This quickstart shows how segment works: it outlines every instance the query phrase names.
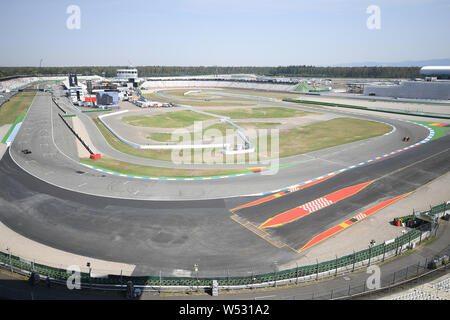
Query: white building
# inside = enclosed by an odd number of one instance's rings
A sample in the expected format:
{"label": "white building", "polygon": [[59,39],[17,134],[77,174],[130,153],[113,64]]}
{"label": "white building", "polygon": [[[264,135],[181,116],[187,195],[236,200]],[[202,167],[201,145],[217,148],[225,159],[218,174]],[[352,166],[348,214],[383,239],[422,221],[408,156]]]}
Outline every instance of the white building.
{"label": "white building", "polygon": [[118,69],[116,78],[121,79],[131,79],[129,78],[137,79],[138,77],[138,73],[137,69],[133,68],[128,68],[126,69]]}

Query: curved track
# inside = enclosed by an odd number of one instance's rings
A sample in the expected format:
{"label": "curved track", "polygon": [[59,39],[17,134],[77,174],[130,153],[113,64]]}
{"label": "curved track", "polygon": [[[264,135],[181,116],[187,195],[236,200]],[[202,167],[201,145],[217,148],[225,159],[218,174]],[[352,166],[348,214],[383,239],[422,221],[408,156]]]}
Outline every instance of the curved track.
{"label": "curved track", "polygon": [[[234,274],[247,274],[248,270],[272,272],[271,262],[276,261],[281,265],[298,257],[297,250],[316,234],[356,214],[380,201],[410,192],[450,170],[450,136],[439,139],[339,174],[320,183],[260,205],[235,211],[238,216],[257,225],[281,212],[295,207],[346,187],[374,180],[369,186],[355,195],[301,219],[267,231],[273,241],[266,241],[234,220],[229,210],[259,198],[250,195],[286,187],[407,146],[400,139],[406,135],[411,137],[409,144],[415,144],[429,135],[426,128],[407,122],[371,116],[358,116],[362,118],[388,122],[397,128],[392,134],[295,157],[302,164],[280,169],[277,175],[267,176],[257,174],[240,177],[207,181],[145,181],[103,174],[80,165],[74,159],[74,141],[56,114],[56,110],[48,95],[38,93],[10,150],[0,162],[0,177],[3,186],[0,190],[0,218],[7,226],[25,236],[56,248],[83,255],[137,265],[135,274],[176,274],[177,270],[191,270],[195,262],[201,266],[201,276],[213,275],[224,276],[228,270]],[[26,148],[34,151],[27,156],[20,151]]]}

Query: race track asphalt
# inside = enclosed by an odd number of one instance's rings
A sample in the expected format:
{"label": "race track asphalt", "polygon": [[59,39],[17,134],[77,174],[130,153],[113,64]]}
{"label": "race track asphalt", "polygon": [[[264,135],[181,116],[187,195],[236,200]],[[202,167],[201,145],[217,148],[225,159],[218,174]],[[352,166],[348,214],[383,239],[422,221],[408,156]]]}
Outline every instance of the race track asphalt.
{"label": "race track asphalt", "polygon": [[[58,117],[46,94],[38,94],[15,141],[0,163],[0,220],[13,230],[29,238],[53,247],[85,256],[137,265],[135,275],[158,275],[161,270],[164,276],[176,275],[182,270],[190,273],[195,263],[200,266],[199,276],[227,276],[227,271],[235,275],[246,275],[273,271],[273,261],[281,265],[299,257],[297,253],[287,247],[278,248],[232,220],[230,209],[253,200],[258,197],[238,197],[252,188],[256,192],[300,182],[369,158],[405,146],[399,138],[407,132],[411,138],[411,144],[420,141],[429,134],[427,129],[410,123],[384,119],[390,123],[395,123],[397,130],[390,135],[314,153],[310,158],[307,166],[295,166],[281,169],[276,176],[256,175],[199,182],[189,181],[134,181],[129,178],[112,176],[88,169],[73,161],[73,140]],[[297,249],[313,236],[384,199],[411,191],[450,170],[450,135],[392,156],[342,173],[319,184],[252,208],[240,210],[239,215],[257,224],[283,210],[292,208],[342,188],[370,180],[379,179],[357,194],[294,222],[269,230],[273,237]],[[166,192],[168,201],[150,199],[159,192]],[[21,150],[28,147],[34,151],[31,155],[24,155]],[[218,197],[221,191],[232,198]]]}
{"label": "race track asphalt", "polygon": [[[275,175],[251,174],[238,177],[200,181],[180,181],[144,180],[115,176],[92,170],[80,164],[76,159],[73,136],[57,115],[59,109],[53,105],[49,96],[43,94],[36,97],[18,134],[10,150],[11,156],[20,167],[35,176],[49,183],[77,192],[118,198],[156,200],[190,200],[238,197],[269,192],[315,178],[323,175],[414,144],[426,138],[429,133],[426,128],[410,122],[382,119],[394,125],[396,130],[388,135],[372,138],[280,160],[280,164],[293,163],[297,164],[279,169]],[[97,150],[108,156],[133,163],[133,157],[116,151],[112,154],[105,152],[93,141]],[[31,149],[34,153],[27,155],[22,153],[22,149]],[[153,166],[154,160],[139,159]],[[409,136],[410,140],[406,143],[402,142],[403,136]],[[91,140],[95,141],[96,134],[90,134]],[[367,116],[365,118],[377,120],[381,119]],[[104,141],[107,147],[112,148]]]}

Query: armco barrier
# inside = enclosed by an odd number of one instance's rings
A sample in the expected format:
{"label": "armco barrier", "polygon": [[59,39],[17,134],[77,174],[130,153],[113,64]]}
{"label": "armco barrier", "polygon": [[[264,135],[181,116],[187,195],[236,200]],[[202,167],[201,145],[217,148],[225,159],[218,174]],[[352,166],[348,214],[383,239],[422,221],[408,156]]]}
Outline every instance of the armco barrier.
{"label": "armco barrier", "polygon": [[57,102],[56,103],[55,98],[52,97],[52,100],[57,107],[65,114],[66,114],[66,111],[62,108],[61,108]]}
{"label": "armco barrier", "polygon": [[60,118],[62,119],[65,124],[70,130],[77,138],[87,150],[91,155],[94,154],[93,152],[81,138],[67,122],[61,114],[59,114]]}
{"label": "armco barrier", "polygon": [[129,141],[123,138],[110,127],[103,119],[103,118],[128,112],[128,110],[124,110],[113,113],[99,116],[98,119],[114,136],[124,143],[138,149],[165,149],[169,150],[176,149],[202,149],[209,148],[207,149],[214,148],[224,148],[228,149],[230,145],[225,143],[226,144],[192,144],[184,145],[180,144],[164,145],[142,145],[135,143]]}
{"label": "armco barrier", "polygon": [[[215,277],[203,278],[181,277],[135,276],[109,275],[98,278],[92,277],[87,273],[80,273],[82,287],[103,290],[122,290],[128,281],[132,281],[135,286],[141,287],[145,290],[163,290],[172,291],[189,290],[194,288],[203,289],[210,289],[213,280],[218,280],[219,290],[234,290],[250,288],[258,288],[281,285],[286,285],[322,279],[344,273],[348,273],[365,267],[374,262],[381,261],[400,254],[431,235],[431,231],[412,230],[401,236],[369,249],[363,250],[347,256],[324,262],[277,272],[237,277]],[[11,254],[0,252],[0,267],[24,275],[30,275],[32,271],[38,272],[43,280],[48,276],[52,282],[63,284],[71,274],[64,269],[51,267],[25,260]]]}

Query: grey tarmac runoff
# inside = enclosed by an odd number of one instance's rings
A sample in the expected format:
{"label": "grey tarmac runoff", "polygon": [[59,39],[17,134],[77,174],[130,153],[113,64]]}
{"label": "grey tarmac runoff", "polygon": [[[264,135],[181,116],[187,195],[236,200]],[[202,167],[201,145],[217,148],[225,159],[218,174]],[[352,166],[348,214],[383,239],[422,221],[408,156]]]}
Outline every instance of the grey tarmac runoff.
{"label": "grey tarmac runoff", "polygon": [[[450,135],[437,140],[339,174],[315,185],[257,206],[235,211],[240,217],[258,225],[284,210],[288,210],[343,188],[367,181],[377,180],[358,193],[291,223],[265,230],[275,241],[287,245],[278,247],[231,219],[233,208],[260,198],[246,195],[273,190],[316,177],[423,140],[429,134],[427,129],[411,123],[385,118],[365,116],[370,119],[381,119],[397,128],[392,134],[304,155],[305,164],[280,169],[276,176],[255,175],[206,181],[141,181],[129,178],[112,176],[81,166],[73,157],[74,141],[57,116],[57,108],[53,106],[48,95],[39,93],[29,111],[22,127],[9,151],[0,162],[0,175],[3,186],[0,190],[0,217],[3,223],[20,234],[58,249],[107,260],[137,264],[136,275],[173,275],[182,270],[191,270],[196,262],[200,267],[200,276],[226,276],[227,270],[234,275],[246,275],[252,268],[256,272],[272,272],[271,262],[276,261],[281,265],[298,258],[296,250],[318,233],[373,205],[378,201],[412,191],[450,170]],[[403,135],[411,136],[411,140],[406,144],[401,141]],[[33,154],[25,155],[20,151],[26,148],[31,149]]]}

